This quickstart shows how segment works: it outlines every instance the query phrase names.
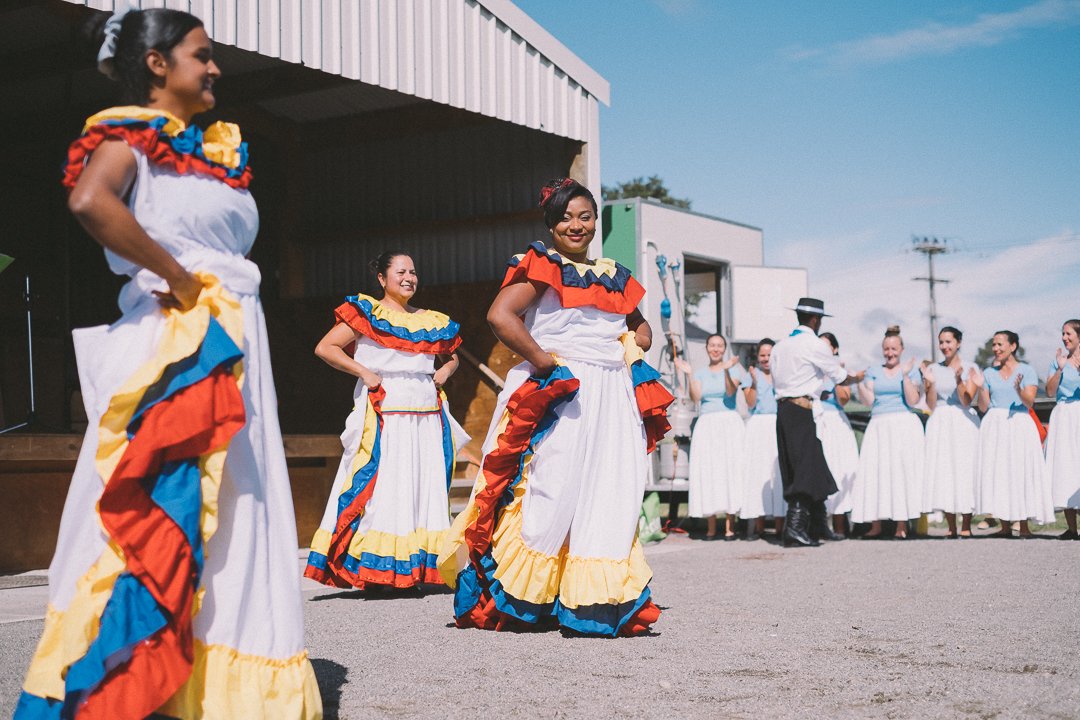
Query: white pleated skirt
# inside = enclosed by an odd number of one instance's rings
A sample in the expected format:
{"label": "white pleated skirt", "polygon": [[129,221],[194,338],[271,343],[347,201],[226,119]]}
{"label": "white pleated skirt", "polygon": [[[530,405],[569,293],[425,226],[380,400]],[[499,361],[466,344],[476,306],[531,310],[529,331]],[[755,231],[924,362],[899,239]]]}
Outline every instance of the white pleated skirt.
{"label": "white pleated skirt", "polygon": [[955,405],[939,404],[934,410],[926,426],[926,446],[923,511],[930,512],[938,510],[949,513],[972,513],[975,507],[976,475],[978,466],[979,420],[975,413]]}
{"label": "white pleated skirt", "polygon": [[993,408],[983,417],[980,429],[976,512],[1007,521],[1034,520],[1045,523],[1054,522],[1054,513],[1049,480],[1038,432],[1030,416],[1025,412],[1015,412],[1002,408]]}
{"label": "white pleated skirt", "polygon": [[858,480],[852,493],[852,508],[851,521],[856,522],[869,522],[877,520],[906,520],[919,517],[922,509],[922,477],[924,461],[924,431],[919,419],[911,412],[896,412],[872,417],[863,440],[857,474]]}
{"label": "white pleated skirt", "polygon": [[776,424],[777,418],[775,414],[752,415],[746,422],[745,429],[743,468],[744,496],[739,513],[743,518],[769,517],[783,517],[786,513],[786,503],[783,497],[783,488],[779,470]]}
{"label": "white pleated skirt", "polygon": [[1059,402],[1051,414],[1046,445],[1046,472],[1052,486],[1052,498],[1055,508],[1080,508],[1080,402],[1063,403]]}
{"label": "white pleated skirt", "polygon": [[856,481],[859,459],[859,451],[857,441],[848,418],[845,412],[826,410],[818,421],[818,434],[821,441],[826,462],[839,490],[827,498],[826,506],[828,514],[844,514],[852,511],[852,494]]}
{"label": "white pleated skirt", "polygon": [[706,517],[718,514],[734,514],[740,511],[744,493],[742,476],[745,433],[744,421],[739,414],[733,411],[720,411],[701,415],[697,420],[691,440],[689,466],[689,514],[693,517]]}

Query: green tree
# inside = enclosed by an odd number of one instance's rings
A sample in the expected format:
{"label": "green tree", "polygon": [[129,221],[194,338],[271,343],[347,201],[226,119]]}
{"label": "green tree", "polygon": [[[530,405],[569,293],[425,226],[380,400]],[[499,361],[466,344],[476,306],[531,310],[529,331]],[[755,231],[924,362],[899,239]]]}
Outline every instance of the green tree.
{"label": "green tree", "polygon": [[[979,349],[976,355],[975,363],[979,368],[983,368],[991,366],[994,358],[992,349],[993,337],[990,337]],[[1017,361],[1025,361],[1025,349],[1019,344],[1015,354]]]}
{"label": "green tree", "polygon": [[619,183],[614,186],[602,186],[602,195],[604,200],[613,200],[638,197],[656,199],[662,203],[685,209],[690,209],[692,200],[673,197],[661,178],[655,174],[646,179],[638,177],[626,182]]}

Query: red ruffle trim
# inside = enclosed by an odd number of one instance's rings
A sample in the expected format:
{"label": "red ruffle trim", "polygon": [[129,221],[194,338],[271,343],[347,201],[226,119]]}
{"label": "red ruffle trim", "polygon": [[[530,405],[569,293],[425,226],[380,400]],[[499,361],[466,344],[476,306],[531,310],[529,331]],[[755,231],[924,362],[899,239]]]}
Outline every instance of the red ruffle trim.
{"label": "red ruffle trim", "polygon": [[437,355],[448,355],[453,353],[460,347],[462,340],[460,334],[455,336],[451,339],[432,341],[413,341],[380,331],[373,327],[368,318],[351,303],[347,302],[335,308],[335,316],[338,321],[344,323],[356,332],[387,348],[407,352]]}
{"label": "red ruffle trim", "polygon": [[562,304],[565,308],[592,306],[607,312],[628,315],[634,311],[645,294],[644,288],[632,277],[628,278],[622,291],[610,290],[597,282],[585,287],[564,286],[562,278],[562,266],[549,256],[541,256],[530,248],[516,265],[509,267],[503,280],[502,287],[527,280],[543,283],[558,292]]}
{"label": "red ruffle trim", "polygon": [[637,385],[634,390],[639,411],[645,428],[647,444],[647,453],[652,453],[658,442],[663,439],[672,428],[667,418],[666,408],[675,400],[670,392],[660,383],[654,380]]}
{"label": "red ruffle trim", "polygon": [[91,127],[78,139],[71,144],[68,150],[62,183],[69,192],[73,189],[84,168],[87,159],[101,143],[109,139],[119,139],[140,150],[147,156],[148,160],[158,166],[167,168],[179,174],[198,174],[213,177],[236,189],[247,189],[252,179],[251,169],[246,167],[240,176],[230,177],[227,169],[191,155],[178,152],[152,127],[137,128],[123,125],[96,125]]}

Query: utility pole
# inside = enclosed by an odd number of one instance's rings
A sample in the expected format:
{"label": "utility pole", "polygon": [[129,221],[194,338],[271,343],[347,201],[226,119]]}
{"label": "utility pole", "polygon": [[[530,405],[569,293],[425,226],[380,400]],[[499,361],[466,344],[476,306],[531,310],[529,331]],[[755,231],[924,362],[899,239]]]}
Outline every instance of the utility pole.
{"label": "utility pole", "polygon": [[931,360],[936,363],[937,343],[937,316],[935,292],[935,285],[947,283],[951,281],[936,277],[934,267],[934,256],[948,253],[947,240],[934,237],[918,237],[912,236],[913,250],[926,255],[928,262],[928,276],[912,278],[916,281],[927,281],[929,288],[929,310],[931,341],[930,345],[931,351]]}

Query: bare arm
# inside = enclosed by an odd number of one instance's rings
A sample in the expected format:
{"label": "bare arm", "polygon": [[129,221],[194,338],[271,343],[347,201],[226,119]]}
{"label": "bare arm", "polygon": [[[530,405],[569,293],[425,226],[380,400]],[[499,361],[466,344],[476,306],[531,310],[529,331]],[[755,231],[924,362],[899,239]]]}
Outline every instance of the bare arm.
{"label": "bare arm", "polygon": [[361,379],[369,389],[373,389],[381,384],[381,376],[356,361],[345,352],[345,348],[355,342],[359,336],[354,330],[344,323],[338,323],[320,340],[315,349],[315,355],[332,367],[338,370]]}
{"label": "bare arm", "polygon": [[441,388],[457,370],[459,366],[459,359],[457,353],[449,355],[442,355],[438,356],[442,363],[438,369],[434,373],[433,380],[436,386]]}
{"label": "bare arm", "polygon": [[137,164],[131,150],[121,141],[107,141],[99,146],[82,172],[68,199],[68,207],[82,227],[101,245],[125,259],[156,274],[169,284],[169,293],[157,295],[163,306],[187,310],[195,305],[202,287],[198,279],[182,267],[174,257],[148,235],[132,214],[123,201],[136,176]]}
{"label": "bare arm", "polygon": [[694,377],[692,367],[685,359],[676,357],[674,360],[674,364],[677,370],[685,374],[688,380],[688,387],[691,400],[696,403],[701,401],[702,389],[701,383],[698,379]]}
{"label": "bare arm", "polygon": [[873,380],[858,383],[858,389],[860,400],[862,403],[868,406],[873,406],[875,400],[875,396],[873,388]]}
{"label": "bare arm", "polygon": [[539,346],[526,327],[522,318],[528,307],[538,300],[545,286],[530,281],[510,285],[500,290],[487,313],[487,320],[497,338],[505,344],[508,348],[522,357],[532,365],[539,376],[546,377],[556,366],[554,358]]}
{"label": "bare arm", "polygon": [[850,401],[852,394],[850,387],[846,386],[836,386],[833,391],[840,406],[843,407]]}
{"label": "bare arm", "polygon": [[[923,386],[927,404],[930,411],[933,412],[936,407],[937,396],[936,385],[936,381],[932,369],[929,365],[924,363],[922,367]],[[958,383],[958,390],[960,386]]]}
{"label": "bare arm", "polygon": [[905,373],[902,382],[903,393],[905,401],[909,407],[914,407],[919,401],[921,395],[919,386]]}
{"label": "bare arm", "polygon": [[976,368],[971,371],[969,381],[972,393],[976,398],[978,410],[982,413],[986,413],[989,408],[989,395],[988,390],[985,385],[985,378],[983,373],[980,369]]}
{"label": "bare arm", "polygon": [[636,333],[635,342],[642,350],[647,352],[651,348],[652,342],[652,335],[651,326],[644,318],[639,309],[635,309],[634,311],[626,316],[627,329]]}
{"label": "bare arm", "polygon": [[1063,376],[1064,369],[1068,360],[1068,355],[1061,349],[1059,349],[1056,356],[1058,370],[1050,375],[1047,379],[1045,387],[1047,396],[1052,398],[1055,397],[1061,380]]}
{"label": "bare arm", "polygon": [[750,373],[751,381],[750,387],[744,388],[744,395],[748,409],[751,409],[755,407],[757,402],[757,373],[756,368],[752,367],[747,371]]}
{"label": "bare arm", "polygon": [[725,393],[728,396],[735,396],[739,386],[732,376],[732,369],[738,365],[738,361],[736,357],[732,357],[723,364],[724,369]]}

